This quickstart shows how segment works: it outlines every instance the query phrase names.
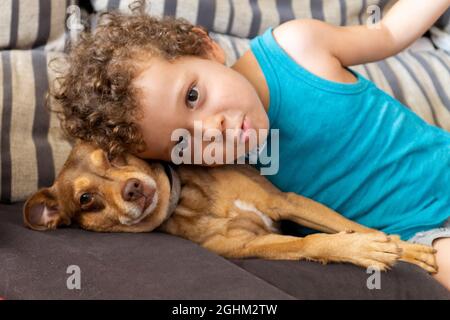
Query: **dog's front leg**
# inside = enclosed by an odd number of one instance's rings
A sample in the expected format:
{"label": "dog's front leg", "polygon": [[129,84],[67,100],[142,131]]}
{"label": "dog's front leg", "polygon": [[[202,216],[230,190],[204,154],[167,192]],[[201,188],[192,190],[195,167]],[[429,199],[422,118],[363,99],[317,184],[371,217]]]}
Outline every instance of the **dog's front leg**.
{"label": "dog's front leg", "polygon": [[347,262],[364,267],[373,266],[385,271],[399,259],[399,247],[393,242],[391,242],[389,237],[381,233],[353,233],[343,232],[335,234],[314,234],[303,238],[273,234],[268,234],[256,236],[245,235],[233,236],[216,235],[211,237],[202,245],[206,248],[228,258],[260,258],[278,260],[298,260],[302,259],[316,261],[323,263],[332,262]]}
{"label": "dog's front leg", "polygon": [[[295,193],[285,193],[275,198],[273,202],[276,206],[271,209],[275,209],[280,219],[287,219],[310,228],[324,232],[333,233],[352,230],[361,233],[381,233],[380,231],[366,227],[348,219],[329,208],[315,201],[299,195]],[[416,244],[412,244],[401,240],[398,236],[392,236],[392,240],[402,249],[402,253],[401,260],[407,262],[415,264],[431,273],[437,272],[437,268],[435,256],[435,250],[431,247]]]}
{"label": "dog's front leg", "polygon": [[340,214],[320,203],[292,192],[282,193],[273,197],[270,202],[271,204],[269,209],[273,214],[278,215],[279,219],[291,220],[303,226],[316,230],[328,233],[335,233],[343,231],[352,231],[364,233],[373,232],[380,232],[376,230],[371,229],[352,221],[346,218]]}

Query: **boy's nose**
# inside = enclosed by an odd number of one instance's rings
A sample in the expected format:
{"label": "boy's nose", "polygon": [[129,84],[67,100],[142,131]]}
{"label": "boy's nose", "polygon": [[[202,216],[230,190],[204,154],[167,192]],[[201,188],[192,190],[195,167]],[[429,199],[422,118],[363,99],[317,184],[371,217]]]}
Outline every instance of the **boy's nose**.
{"label": "boy's nose", "polygon": [[226,128],[226,124],[225,117],[224,115],[216,115],[211,117],[210,117],[203,121],[203,134],[207,133],[210,129],[213,129],[218,130],[223,133]]}

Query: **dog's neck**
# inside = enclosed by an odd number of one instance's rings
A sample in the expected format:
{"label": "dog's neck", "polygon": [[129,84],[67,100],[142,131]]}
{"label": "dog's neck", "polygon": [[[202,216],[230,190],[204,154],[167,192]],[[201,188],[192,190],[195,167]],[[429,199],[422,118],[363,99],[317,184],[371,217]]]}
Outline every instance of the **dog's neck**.
{"label": "dog's neck", "polygon": [[181,185],[179,176],[169,163],[165,162],[162,163],[166,174],[169,180],[170,188],[170,192],[169,203],[167,211],[165,220],[164,221],[168,220],[172,215],[174,212],[176,207],[177,207],[180,197]]}

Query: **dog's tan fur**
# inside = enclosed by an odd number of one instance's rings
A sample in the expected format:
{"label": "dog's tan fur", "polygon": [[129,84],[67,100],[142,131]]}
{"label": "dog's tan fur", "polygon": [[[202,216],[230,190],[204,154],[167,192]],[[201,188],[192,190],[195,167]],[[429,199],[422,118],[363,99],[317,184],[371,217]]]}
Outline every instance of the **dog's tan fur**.
{"label": "dog's tan fur", "polygon": [[[106,232],[149,232],[155,229],[191,240],[217,253],[229,258],[304,259],[325,262],[348,262],[364,267],[373,266],[386,270],[399,259],[418,265],[431,273],[437,271],[433,248],[403,242],[397,236],[388,236],[383,233],[362,226],[347,219],[317,202],[293,193],[284,193],[277,189],[254,168],[247,165],[230,165],[211,167],[185,165],[174,167],[180,182],[179,201],[173,213],[168,212],[170,206],[171,184],[160,162],[147,162],[128,154],[111,162],[107,158],[105,153],[89,144],[79,141],[74,148],[52,187],[42,189],[29,198],[24,206],[24,221],[27,226],[36,230],[53,229],[63,224],[67,225],[74,221],[84,229]],[[303,238],[279,234],[277,222],[286,219],[326,233],[310,235]],[[122,190],[129,179],[137,179],[146,185],[142,190],[142,197],[132,201],[124,201]],[[154,181],[156,207],[144,218],[136,216],[136,212],[143,214],[145,207],[144,202],[149,196]],[[80,205],[80,196],[87,193],[94,195],[88,205]]]}

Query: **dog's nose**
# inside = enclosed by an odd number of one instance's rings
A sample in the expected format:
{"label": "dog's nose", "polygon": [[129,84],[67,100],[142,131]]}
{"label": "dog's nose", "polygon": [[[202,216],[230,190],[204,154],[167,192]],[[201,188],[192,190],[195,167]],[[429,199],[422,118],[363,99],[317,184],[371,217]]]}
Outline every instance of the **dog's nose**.
{"label": "dog's nose", "polygon": [[144,196],[143,191],[143,184],[140,180],[135,178],[132,178],[127,180],[122,190],[122,196],[125,201],[134,201]]}

